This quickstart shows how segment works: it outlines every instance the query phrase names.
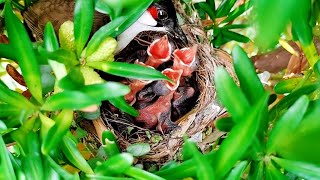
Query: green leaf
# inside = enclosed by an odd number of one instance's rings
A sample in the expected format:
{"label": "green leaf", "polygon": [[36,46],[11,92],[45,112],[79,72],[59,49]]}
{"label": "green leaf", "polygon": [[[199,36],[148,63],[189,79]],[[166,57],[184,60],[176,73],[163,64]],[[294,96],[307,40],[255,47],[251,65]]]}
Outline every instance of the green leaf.
{"label": "green leaf", "polygon": [[[189,156],[191,156],[195,163],[197,167],[196,175],[198,179],[203,180],[214,180],[216,176],[214,174],[214,170],[213,170],[211,165],[210,165],[209,161],[206,161],[205,157],[200,153],[195,143],[190,141],[191,140],[188,140],[185,142],[186,146],[184,146],[184,152],[188,151],[189,153],[188,157]],[[184,159],[186,154],[187,153],[184,153]]]}
{"label": "green leaf", "polygon": [[54,118],[55,122],[54,126],[50,129],[47,135],[44,139],[42,145],[41,150],[44,155],[48,155],[50,152],[54,151],[61,142],[63,137],[68,131],[72,123],[73,119],[73,112],[74,111],[65,109],[61,111],[58,116]]}
{"label": "green leaf", "polygon": [[252,4],[252,0],[248,0],[243,4],[241,5],[236,8],[231,12],[228,14],[227,18],[222,21],[221,23],[224,23],[232,21],[236,18],[238,17],[250,8],[251,8],[253,3]]}
{"label": "green leaf", "polygon": [[218,97],[221,102],[227,109],[233,118],[233,121],[237,123],[242,120],[240,117],[247,113],[250,108],[249,102],[248,101],[245,96],[235,83],[228,73],[222,68],[217,68],[215,75],[215,82],[217,90]]}
{"label": "green leaf", "polygon": [[320,80],[320,60],[318,60],[315,64],[313,68],[314,72],[316,75],[318,79],[319,82]]}
{"label": "green leaf", "polygon": [[21,164],[27,179],[42,180],[44,176],[44,171],[43,164],[40,151],[40,140],[37,133],[33,132],[34,131],[30,131],[23,137],[23,141],[26,141],[26,145],[25,149],[22,149],[25,151],[25,155],[23,155]]}
{"label": "green leaf", "polygon": [[105,152],[108,157],[111,157],[120,153],[120,149],[119,148],[115,137],[113,133],[109,130],[105,130],[102,134],[102,138],[103,148]]}
{"label": "green leaf", "polygon": [[89,85],[85,86],[79,90],[82,92],[98,101],[102,101],[111,99],[126,95],[126,94],[130,92],[130,88],[127,86],[117,82],[105,82],[107,83]]}
{"label": "green leaf", "polygon": [[[277,146],[276,152],[278,156],[287,159],[304,162],[316,164],[320,164],[320,156],[315,156],[320,150],[320,144],[318,143],[320,134],[320,123],[319,118],[320,100],[311,101],[307,110],[302,120],[296,129],[290,133],[287,133],[287,139]],[[299,111],[299,115],[301,111],[303,114],[303,109]],[[281,127],[284,129],[286,127]]]}
{"label": "green leaf", "polygon": [[20,109],[35,109],[35,106],[30,102],[23,96],[19,93],[11,90],[0,80],[0,101],[4,102],[12,106],[14,106]]}
{"label": "green leaf", "polygon": [[227,30],[228,29],[223,29],[221,32],[224,37],[225,38],[229,40],[229,41],[232,40],[239,42],[246,43],[247,43],[251,40],[249,38],[245,36],[235,32]]}
{"label": "green leaf", "polygon": [[248,180],[252,180],[263,179],[264,177],[265,168],[264,163],[263,161],[258,161],[260,162],[251,162],[249,175],[248,176]]}
{"label": "green leaf", "polygon": [[127,149],[126,149],[128,153],[132,154],[133,156],[137,157],[145,155],[150,152],[151,149],[149,144],[147,143],[134,143],[136,144],[132,144],[127,147]]}
{"label": "green leaf", "polygon": [[233,126],[234,128],[235,123],[233,121],[231,117],[228,117],[224,118],[218,119],[213,123],[215,123],[215,127],[219,130],[221,131],[228,132],[232,129]]}
{"label": "green leaf", "polygon": [[131,154],[127,153],[122,153],[111,157],[107,160],[101,164],[97,166],[95,170],[95,174],[100,175],[107,175],[105,176],[112,175],[120,175],[130,168],[133,163],[134,158],[133,157]]}
{"label": "green leaf", "polygon": [[292,91],[298,86],[296,85],[299,85],[302,80],[302,78],[297,77],[299,78],[294,78],[283,80],[277,83],[274,87],[274,91],[278,94],[290,93]]}
{"label": "green leaf", "polygon": [[126,17],[122,17],[124,16],[120,17],[119,17],[113,20],[99,29],[93,36],[88,43],[86,51],[85,57],[87,57],[93,54],[98,48],[103,41],[109,36],[115,38],[116,36],[115,32],[114,31],[119,28],[119,26],[125,22],[126,21]]}
{"label": "green leaf", "polygon": [[128,113],[128,114],[133,116],[136,117],[139,115],[138,111],[136,110],[125,101],[124,97],[116,97],[118,98],[108,99],[108,100],[112,105],[118,108],[122,111]]}
{"label": "green leaf", "polygon": [[269,154],[274,152],[281,151],[281,147],[284,141],[289,141],[287,140],[293,137],[287,135],[294,133],[299,126],[305,113],[306,113],[309,103],[309,98],[305,95],[301,97],[289,108],[285,114],[283,114],[276,123],[270,134],[269,140],[267,144],[267,153],[270,153]]}
{"label": "green leaf", "polygon": [[106,176],[96,175],[91,174],[93,175],[86,175],[87,178],[97,180],[136,180],[132,178],[118,177]]}
{"label": "green leaf", "polygon": [[12,49],[15,49],[11,46],[13,45],[7,44],[0,44],[0,57],[5,58],[12,60],[16,60],[17,59],[16,54],[16,52]]}
{"label": "green leaf", "polygon": [[204,2],[200,2],[196,4],[198,5],[198,6],[207,13],[210,18],[210,19],[215,20],[215,9],[212,9],[208,3]]}
{"label": "green leaf", "polygon": [[275,167],[271,161],[267,163],[266,164],[265,175],[266,179],[275,180],[288,180],[288,179],[285,175],[280,172],[280,170]]}
{"label": "green leaf", "polygon": [[[262,112],[266,112],[268,96],[269,95],[263,94],[258,102],[251,108],[250,113],[246,112],[239,116],[240,120],[235,120],[237,123],[228,135],[227,139],[224,140],[220,146],[219,150],[217,152],[216,162],[212,165],[216,175],[220,177],[224,177],[231,169],[234,165],[244,154],[252,143],[257,134],[261,122],[263,122],[265,117],[264,117]],[[234,118],[233,114],[231,114]]]}
{"label": "green leaf", "polygon": [[[97,48],[105,38],[109,36],[114,38],[123,32],[135,22],[138,20],[138,19],[143,13],[149,7],[153,1],[151,0],[138,1],[136,0],[134,1],[121,1],[130,11],[123,13],[125,14],[124,16],[120,16],[114,19],[112,19],[112,21],[106,25],[100,28],[94,35],[89,42],[87,48],[86,57],[90,56]],[[114,4],[117,6],[120,4],[116,3]]]}
{"label": "green leaf", "polygon": [[10,43],[16,54],[17,59],[22,72],[22,74],[30,92],[37,101],[41,103],[43,102],[42,96],[41,77],[39,65],[34,52],[32,46],[30,39],[24,27],[18,17],[13,14],[12,8],[9,1],[6,1],[5,6],[4,12],[6,28],[7,30]]}
{"label": "green leaf", "polygon": [[41,65],[40,68],[41,74],[42,72],[41,81],[44,95],[46,95],[48,93],[53,91],[54,89],[55,84],[56,80],[55,76],[52,74],[52,70],[50,66],[48,65]]}
{"label": "green leaf", "polygon": [[[59,43],[54,30],[53,26],[51,22],[48,22],[45,27],[44,32],[44,45],[45,49],[49,52],[51,52],[55,51],[59,49]],[[67,73],[65,66],[63,63],[60,63],[56,61],[49,60],[48,62],[52,69],[55,75],[58,80],[65,76]],[[40,51],[39,49],[38,51]]]}
{"label": "green leaf", "polygon": [[62,109],[66,109],[79,110],[87,107],[91,105],[99,105],[101,102],[82,92],[76,91],[65,91],[58,93],[51,96],[47,98],[41,109],[47,111],[54,111]]}
{"label": "green leaf", "polygon": [[65,179],[76,179],[75,176],[72,175],[64,169],[58,164],[49,156],[45,156],[45,158],[50,165],[59,175],[61,177]]}
{"label": "green leaf", "polygon": [[77,147],[74,141],[69,137],[65,135],[63,138],[61,145],[61,147],[62,151],[68,160],[74,165],[82,171],[88,174],[93,174],[93,171],[87,162],[81,154],[77,148]]}
{"label": "green leaf", "polygon": [[79,64],[79,61],[78,61],[76,56],[75,53],[65,49],[59,49],[52,52],[47,51],[43,48],[39,48],[39,50],[40,54],[47,58],[51,60],[54,60],[67,66],[71,67]]}
{"label": "green leaf", "polygon": [[94,11],[94,4],[93,0],[77,0],[75,4],[74,15],[74,32],[76,48],[76,52],[78,56],[79,57],[83,49],[89,38],[93,23]]}
{"label": "green leaf", "polygon": [[171,81],[168,77],[164,75],[160,72],[152,68],[151,68],[136,64],[132,64],[121,62],[88,62],[86,65],[91,67],[105,72],[114,75],[129,78],[144,80],[164,80]]}
{"label": "green leaf", "polygon": [[232,50],[232,54],[234,66],[235,71],[239,80],[241,88],[243,92],[248,100],[250,104],[256,103],[261,97],[264,93],[264,88],[257,75],[255,71],[255,69],[252,62],[249,58],[246,53],[240,46],[236,45]]}
{"label": "green leaf", "polygon": [[242,161],[233,168],[227,177],[226,180],[241,180],[241,177],[244,171],[248,164],[248,161]]}
{"label": "green leaf", "polygon": [[12,164],[10,159],[8,155],[8,153],[10,153],[7,149],[7,148],[3,140],[2,136],[0,136],[0,160],[1,158],[0,165],[1,172],[0,175],[0,179],[2,179],[15,180],[16,178]]}
{"label": "green leaf", "polygon": [[222,17],[228,15],[230,11],[236,2],[236,0],[223,0],[219,6],[216,11],[216,16],[217,18]]}
{"label": "green leaf", "polygon": [[272,108],[269,112],[269,119],[272,120],[273,120],[278,116],[282,114],[283,110],[285,110],[294,103],[297,99],[303,95],[307,95],[313,92],[319,88],[319,85],[317,84],[313,84],[309,85],[306,85],[294,91],[288,95],[286,96]]}
{"label": "green leaf", "polygon": [[127,176],[132,177],[136,179],[147,180],[166,180],[154,174],[144,170],[134,167],[131,167],[124,172]]}
{"label": "green leaf", "polygon": [[77,66],[72,68],[71,68],[67,76],[63,77],[58,83],[58,86],[63,89],[68,90],[75,90],[80,89],[84,86],[85,82],[85,80],[81,71],[79,67]]}
{"label": "green leaf", "polygon": [[51,52],[59,49],[59,43],[54,30],[53,26],[51,22],[47,22],[44,30],[44,47],[45,47],[47,51]]}
{"label": "green leaf", "polygon": [[296,175],[305,179],[320,179],[320,169],[319,165],[307,163],[305,162],[295,161],[284,159],[278,158],[274,156],[273,156],[270,158],[274,161],[279,165],[288,171]]}
{"label": "green leaf", "polygon": [[[296,11],[295,9],[299,9],[300,7],[295,5],[298,1],[274,0],[261,0],[257,1],[253,1],[254,3],[253,7],[254,7],[253,11],[256,15],[255,24],[257,35],[255,41],[257,45],[263,49],[267,49],[272,47],[276,45],[280,36],[280,34],[284,31],[287,26],[289,22],[291,17]],[[265,15],[268,14],[268,16]]]}

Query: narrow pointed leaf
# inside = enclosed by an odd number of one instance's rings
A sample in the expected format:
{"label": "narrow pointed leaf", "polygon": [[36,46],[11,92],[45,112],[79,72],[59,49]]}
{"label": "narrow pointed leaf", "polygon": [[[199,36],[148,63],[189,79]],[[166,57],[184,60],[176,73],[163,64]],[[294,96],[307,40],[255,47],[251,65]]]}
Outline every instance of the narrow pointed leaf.
{"label": "narrow pointed leaf", "polygon": [[47,22],[47,23],[44,30],[44,45],[47,51],[51,52],[59,49],[59,43],[54,30],[53,26],[51,22]]}
{"label": "narrow pointed leaf", "polygon": [[305,113],[306,113],[309,103],[309,98],[305,95],[301,97],[289,108],[285,114],[283,114],[276,123],[270,134],[269,140],[267,146],[267,152],[270,153],[277,151],[279,144],[281,144],[286,141],[291,137],[287,135],[294,133],[299,126]]}
{"label": "narrow pointed leaf", "polygon": [[19,93],[11,90],[1,81],[0,82],[0,101],[4,102],[12,106],[14,106],[18,108],[25,109],[33,109],[35,108],[33,104],[29,102],[26,98]]}
{"label": "narrow pointed leaf", "polygon": [[315,164],[311,164],[306,162],[295,161],[291,160],[278,158],[274,156],[271,156],[272,160],[276,162],[279,165],[288,171],[300,177],[307,179],[320,179],[320,166]]}
{"label": "narrow pointed leaf", "polygon": [[0,179],[5,179],[12,180],[16,179],[13,167],[10,159],[8,155],[8,153],[10,153],[7,149],[7,148],[3,140],[2,136],[0,136],[0,160],[1,158],[0,165],[1,172],[0,175]]}
{"label": "narrow pointed leaf", "polygon": [[132,177],[136,179],[147,180],[165,180],[165,179],[147,171],[134,167],[130,167],[126,172],[125,170],[125,174],[130,177]]}
{"label": "narrow pointed leaf", "polygon": [[14,15],[10,2],[6,1],[4,13],[5,19],[6,28],[7,30],[10,43],[16,54],[17,59],[22,72],[22,74],[30,92],[37,101],[41,103],[43,102],[42,97],[41,77],[39,65],[34,52],[32,46],[30,39],[24,27],[21,22],[16,15]]}
{"label": "narrow pointed leaf", "polygon": [[224,37],[225,38],[229,40],[229,41],[233,40],[239,42],[246,43],[250,41],[251,40],[247,37],[238,33],[224,29],[225,30],[221,30],[223,31],[221,32]]}
{"label": "narrow pointed leaf", "polygon": [[41,108],[43,110],[50,111],[54,111],[62,109],[66,109],[79,110],[83,108],[85,108],[91,105],[99,105],[101,102],[89,96],[82,92],[76,91],[64,91],[59,93],[58,93],[48,97],[44,104]]}
{"label": "narrow pointed leaf", "polygon": [[270,120],[274,120],[277,117],[282,114],[284,110],[285,110],[294,103],[297,99],[303,95],[307,95],[313,92],[319,88],[319,85],[317,84],[309,84],[311,85],[306,85],[299,89],[294,91],[293,92],[286,96],[271,109],[269,114]]}
{"label": "narrow pointed leaf", "polygon": [[288,179],[285,175],[280,172],[280,170],[275,167],[274,166],[270,161],[269,163],[267,163],[265,171],[265,175],[266,179],[275,180],[288,180]]}
{"label": "narrow pointed leaf", "polygon": [[16,60],[17,59],[15,51],[14,51],[12,46],[9,44],[0,44],[0,57],[5,58],[12,60]]}
{"label": "narrow pointed leaf", "polygon": [[131,154],[127,153],[123,153],[113,156],[104,162],[100,165],[96,167],[95,172],[95,174],[100,175],[107,175],[105,176],[112,175],[120,175],[130,168],[133,163],[134,158],[133,157]]}
{"label": "narrow pointed leaf", "polygon": [[226,180],[240,180],[243,173],[248,164],[248,161],[244,161],[240,162],[236,167],[234,167],[227,177]]}
{"label": "narrow pointed leaf", "polygon": [[56,149],[58,145],[59,144],[60,144],[64,135],[66,134],[70,127],[73,120],[73,111],[64,109],[64,111],[63,109],[55,119],[54,117],[55,122],[54,126],[49,130],[48,134],[44,139],[42,145],[41,150],[43,154],[48,155],[51,151]]}
{"label": "narrow pointed leaf", "polygon": [[164,75],[160,72],[152,68],[145,67],[137,64],[132,64],[121,62],[88,62],[87,65],[91,67],[105,72],[114,75],[129,78],[145,80],[166,80],[171,81],[168,77]]}
{"label": "narrow pointed leaf", "polygon": [[225,118],[217,119],[215,122],[215,127],[221,131],[228,132],[233,128],[235,124],[232,119],[231,117],[227,117]]}
{"label": "narrow pointed leaf", "polygon": [[93,171],[87,162],[81,154],[77,148],[76,144],[75,143],[70,137],[66,136],[64,136],[62,141],[61,146],[62,151],[68,160],[74,165],[82,171],[88,174],[93,174]]}
{"label": "narrow pointed leaf", "polygon": [[216,16],[217,18],[225,16],[228,14],[236,2],[236,0],[223,0],[219,6],[216,11]]}
{"label": "narrow pointed leaf", "polygon": [[58,176],[60,176],[65,179],[74,179],[76,178],[64,169],[58,164],[49,156],[45,156],[45,158],[53,169],[60,175]]}
{"label": "narrow pointed leaf", "polygon": [[120,150],[116,139],[113,133],[109,130],[105,130],[102,134],[102,138],[103,148],[108,157],[111,157],[115,155],[120,153]]}
{"label": "narrow pointed leaf", "polygon": [[107,83],[88,85],[83,87],[80,91],[93,98],[97,100],[98,101],[102,101],[115,98],[118,97],[123,96],[130,92],[130,88],[127,86],[117,82],[105,82]]}
{"label": "narrow pointed leaf", "polygon": [[205,2],[200,2],[196,4],[198,5],[198,6],[207,13],[209,17],[213,20],[215,19],[215,10],[211,8],[209,4]]}
{"label": "narrow pointed leaf", "polygon": [[220,146],[219,150],[217,151],[217,155],[216,160],[214,165],[213,163],[213,167],[215,174],[221,178],[225,176],[231,169],[234,165],[244,154],[252,143],[257,134],[260,124],[263,120],[263,113],[267,107],[267,103],[268,97],[266,94],[263,94],[259,101],[254,105],[249,113],[245,113],[240,116],[241,120],[235,120],[237,123],[228,135],[227,139],[224,140]]}
{"label": "narrow pointed leaf", "polygon": [[[45,27],[44,32],[44,46],[48,53],[49,52],[53,52],[59,49],[59,43],[54,30],[53,26],[51,22],[48,22]],[[65,76],[67,73],[66,69],[64,64],[60,62],[49,60],[48,62],[52,69],[55,75],[58,80]]]}
{"label": "narrow pointed leaf", "polygon": [[104,40],[109,36],[115,38],[116,36],[114,33],[115,30],[119,28],[120,25],[125,22],[126,18],[126,17],[121,16],[123,17],[119,17],[113,20],[99,29],[93,36],[90,40],[87,46],[85,57],[87,57],[93,54],[98,48],[103,41]]}
{"label": "narrow pointed leaf", "polygon": [[67,66],[71,67],[79,64],[79,60],[78,62],[76,55],[72,52],[68,50],[64,49],[59,49],[52,52],[46,51],[45,49],[41,48],[39,48],[39,50],[40,54],[47,58],[51,60],[54,60]]}
{"label": "narrow pointed leaf", "polygon": [[81,89],[85,84],[85,80],[83,75],[79,67],[77,66],[72,68],[71,68],[68,74],[64,77],[58,82],[58,86],[63,89],[68,90],[74,90]]}
{"label": "narrow pointed leaf", "polygon": [[296,88],[298,84],[302,81],[302,78],[292,78],[284,80],[283,80],[277,83],[274,87],[274,91],[278,94],[290,93],[290,92]]}
{"label": "narrow pointed leaf", "polygon": [[128,113],[128,114],[133,116],[136,117],[139,115],[138,111],[136,110],[125,101],[124,97],[118,97],[116,98],[108,99],[108,100],[111,104],[119,109],[124,112]]}
{"label": "narrow pointed leaf", "polygon": [[74,32],[76,48],[76,52],[78,56],[79,57],[83,49],[89,38],[93,23],[94,7],[94,0],[77,0],[75,4],[74,17]]}
{"label": "narrow pointed leaf", "polygon": [[223,23],[229,22],[231,21],[238,17],[250,8],[251,8],[253,3],[252,4],[252,0],[249,0],[247,1],[243,4],[234,9],[234,10],[227,15],[229,16],[220,23]]}
{"label": "narrow pointed leaf", "polygon": [[[126,6],[129,7],[130,11],[125,13],[125,16],[120,16],[114,19],[112,19],[112,21],[106,25],[100,28],[94,35],[89,42],[87,48],[86,57],[90,56],[97,48],[105,38],[109,36],[114,38],[123,32],[134,23],[151,4],[154,1],[150,0],[145,0],[138,3],[135,2],[137,1],[123,1],[123,3],[127,3]],[[132,3],[136,3],[136,6],[132,6]]]}
{"label": "narrow pointed leaf", "polygon": [[217,68],[215,75],[215,82],[219,99],[221,102],[227,109],[233,118],[234,122],[238,123],[238,121],[241,121],[241,117],[250,109],[249,103],[242,91],[239,89],[233,80],[227,72],[222,68]]}
{"label": "narrow pointed leaf", "polygon": [[235,46],[232,51],[232,55],[234,64],[234,68],[238,78],[239,79],[241,88],[243,92],[248,100],[250,104],[252,104],[258,101],[264,93],[264,88],[257,75],[255,71],[255,69],[252,62],[249,58],[244,50],[239,46]]}

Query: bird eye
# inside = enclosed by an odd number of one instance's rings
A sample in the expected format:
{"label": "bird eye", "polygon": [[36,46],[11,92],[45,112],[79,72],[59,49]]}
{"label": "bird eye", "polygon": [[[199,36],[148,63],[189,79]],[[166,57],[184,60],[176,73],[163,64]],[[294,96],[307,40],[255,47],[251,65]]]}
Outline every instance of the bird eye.
{"label": "bird eye", "polygon": [[168,18],[168,16],[167,12],[163,10],[159,10],[158,13],[158,19],[160,20],[164,20]]}

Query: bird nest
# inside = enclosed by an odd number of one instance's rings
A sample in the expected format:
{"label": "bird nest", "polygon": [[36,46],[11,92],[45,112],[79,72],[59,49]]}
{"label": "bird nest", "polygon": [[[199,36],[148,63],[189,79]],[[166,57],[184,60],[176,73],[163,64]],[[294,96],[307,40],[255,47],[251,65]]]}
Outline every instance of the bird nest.
{"label": "bird nest", "polygon": [[[212,123],[224,110],[222,106],[217,103],[216,98],[216,92],[214,84],[214,78],[215,68],[218,66],[224,66],[232,74],[231,59],[229,55],[220,50],[212,48],[208,41],[206,33],[203,30],[200,19],[196,16],[191,16],[186,14],[179,0],[174,0],[175,7],[178,14],[184,19],[184,23],[181,27],[186,35],[191,46],[197,43],[198,47],[197,55],[200,63],[195,73],[195,80],[200,91],[195,107],[189,112],[175,122],[178,126],[166,134],[164,134],[139,127],[128,120],[125,116],[113,113],[107,110],[103,110],[101,117],[103,121],[98,122],[94,122],[97,127],[103,123],[106,128],[114,132],[117,138],[121,149],[126,149],[130,144],[139,143],[147,143],[151,145],[151,150],[148,154],[141,157],[144,161],[148,161],[162,163],[172,159],[177,152],[181,149],[184,136],[191,137],[196,137],[202,134],[208,125]],[[128,126],[136,130],[130,134]]]}

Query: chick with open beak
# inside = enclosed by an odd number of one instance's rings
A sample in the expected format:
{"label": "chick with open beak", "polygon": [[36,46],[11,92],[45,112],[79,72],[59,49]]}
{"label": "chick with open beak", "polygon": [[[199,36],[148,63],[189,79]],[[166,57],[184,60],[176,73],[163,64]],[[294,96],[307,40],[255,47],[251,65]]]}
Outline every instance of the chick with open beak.
{"label": "chick with open beak", "polygon": [[182,72],[182,70],[174,70],[169,68],[164,70],[163,69],[162,73],[170,78],[174,81],[174,84],[167,82],[164,85],[171,90],[166,94],[162,96],[161,96],[152,104],[143,108],[143,109],[138,110],[139,114],[140,115],[136,118],[136,122],[143,123],[145,128],[151,129],[157,126],[157,130],[163,133],[163,132],[168,130],[175,126],[175,125],[171,120],[171,101],[173,97],[174,91],[178,88],[180,79]]}
{"label": "chick with open beak", "polygon": [[[130,87],[130,91],[129,93],[125,95],[125,100],[131,105],[133,105],[136,101],[136,94],[140,91],[148,84],[152,82],[151,80],[147,81],[143,80],[133,80],[127,85]],[[137,60],[136,59],[135,63],[146,67],[152,68],[154,67],[149,66],[142,62],[140,62]]]}
{"label": "chick with open beak", "polygon": [[174,58],[173,69],[179,69],[183,70],[182,76],[185,76],[190,77],[191,75],[197,67],[198,62],[197,61],[196,55],[197,51],[197,45],[196,45],[187,48],[177,49],[173,52]]}
{"label": "chick with open beak", "polygon": [[145,64],[153,67],[156,68],[163,63],[168,61],[169,60],[171,56],[172,48],[171,44],[169,42],[167,35],[166,35],[162,37],[162,38],[154,40],[148,48],[147,50],[148,56],[148,58]]}

